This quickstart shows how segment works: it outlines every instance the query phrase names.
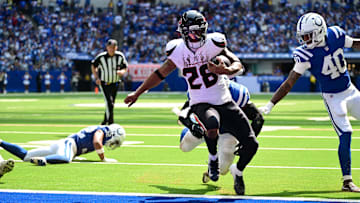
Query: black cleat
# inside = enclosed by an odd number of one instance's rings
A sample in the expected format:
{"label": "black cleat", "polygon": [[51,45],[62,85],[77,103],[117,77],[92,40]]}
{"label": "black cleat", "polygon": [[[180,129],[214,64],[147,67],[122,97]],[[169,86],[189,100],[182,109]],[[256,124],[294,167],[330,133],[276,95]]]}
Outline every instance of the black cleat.
{"label": "black cleat", "polygon": [[360,188],[355,185],[352,181],[351,178],[350,180],[346,180],[343,182],[342,191],[351,192],[360,192]]}
{"label": "black cleat", "polygon": [[218,159],[214,160],[210,160],[208,166],[208,175],[212,181],[216,182],[217,180],[218,182],[219,176],[219,168]]}
{"label": "black cleat", "polygon": [[243,178],[243,176],[240,176],[236,175],[236,171],[238,170],[236,166],[236,164],[232,164],[230,168],[230,171],[233,176],[234,180],[234,189],[237,195],[244,195],[245,193],[245,186]]}
{"label": "black cleat", "polygon": [[236,174],[234,184],[234,189],[237,195],[244,195],[245,193],[245,187],[243,179],[243,176],[237,176]]}

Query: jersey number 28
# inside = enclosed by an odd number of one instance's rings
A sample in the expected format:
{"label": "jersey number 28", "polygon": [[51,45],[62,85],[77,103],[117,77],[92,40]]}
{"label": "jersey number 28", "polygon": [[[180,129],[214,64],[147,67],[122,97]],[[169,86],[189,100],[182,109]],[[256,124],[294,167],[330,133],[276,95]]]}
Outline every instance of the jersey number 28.
{"label": "jersey number 28", "polygon": [[[205,64],[200,67],[200,74],[202,78],[204,85],[205,83],[206,88],[208,88],[216,84],[218,77],[216,74],[210,72],[207,67],[207,64]],[[188,80],[191,89],[200,89],[202,85],[201,83],[199,84],[194,84],[194,82],[199,76],[197,72],[196,67],[189,67],[183,69],[183,75],[185,78],[187,74],[191,74]]]}
{"label": "jersey number 28", "polygon": [[331,54],[324,57],[324,63],[322,69],[322,74],[325,75],[330,75],[331,79],[334,79],[340,76],[340,73],[344,73],[346,70],[346,62],[344,58],[343,49],[339,48],[331,55]]}

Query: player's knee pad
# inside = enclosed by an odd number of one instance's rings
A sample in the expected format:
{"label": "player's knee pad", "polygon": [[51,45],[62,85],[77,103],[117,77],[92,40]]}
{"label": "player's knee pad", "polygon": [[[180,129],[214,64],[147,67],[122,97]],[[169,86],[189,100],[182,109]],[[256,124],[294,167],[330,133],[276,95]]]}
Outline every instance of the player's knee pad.
{"label": "player's knee pad", "polygon": [[251,154],[255,154],[258,149],[259,145],[258,142],[254,136],[252,139],[249,139],[243,143],[239,143],[236,147],[236,150],[234,154],[237,155],[241,156],[244,153]]}
{"label": "player's knee pad", "polygon": [[216,139],[218,135],[218,131],[220,130],[216,129],[210,129],[208,130],[207,131],[207,135],[209,139]]}

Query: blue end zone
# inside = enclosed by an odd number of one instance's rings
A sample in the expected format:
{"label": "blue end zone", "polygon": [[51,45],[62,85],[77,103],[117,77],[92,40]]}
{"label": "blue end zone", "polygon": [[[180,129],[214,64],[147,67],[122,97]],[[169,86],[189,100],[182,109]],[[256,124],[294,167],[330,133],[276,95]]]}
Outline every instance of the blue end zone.
{"label": "blue end zone", "polygon": [[84,192],[44,191],[13,190],[0,190],[0,202],[240,202],[244,203],[253,202],[300,202],[298,203],[319,201],[324,202],[344,202],[350,200],[332,199],[323,199],[289,198],[269,197],[229,196],[212,196],[190,195],[164,195],[158,194],[116,193]]}

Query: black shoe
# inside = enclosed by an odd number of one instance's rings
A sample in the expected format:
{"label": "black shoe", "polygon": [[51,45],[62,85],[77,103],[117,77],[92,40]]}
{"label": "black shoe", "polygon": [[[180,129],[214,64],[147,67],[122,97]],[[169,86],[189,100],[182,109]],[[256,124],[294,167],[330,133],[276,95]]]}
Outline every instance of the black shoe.
{"label": "black shoe", "polygon": [[360,192],[360,188],[355,185],[352,181],[351,178],[350,180],[346,180],[343,182],[342,191],[353,192]]}
{"label": "black shoe", "polygon": [[234,164],[230,166],[230,171],[233,176],[234,180],[234,189],[237,195],[244,195],[245,193],[245,185],[243,180],[243,176],[240,176],[236,175],[235,170],[237,170],[236,165],[237,164]]}
{"label": "black shoe", "polygon": [[107,125],[107,123],[108,122],[105,121],[101,122],[101,125]]}
{"label": "black shoe", "polygon": [[210,160],[208,166],[208,174],[211,180],[215,182],[218,181],[219,177],[219,168],[218,159],[214,160]]}

